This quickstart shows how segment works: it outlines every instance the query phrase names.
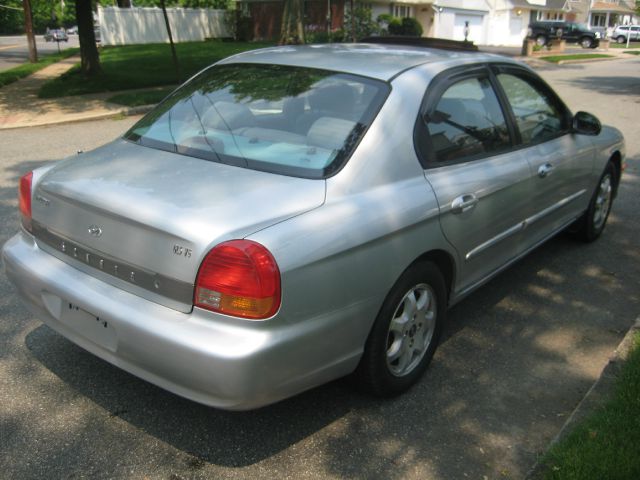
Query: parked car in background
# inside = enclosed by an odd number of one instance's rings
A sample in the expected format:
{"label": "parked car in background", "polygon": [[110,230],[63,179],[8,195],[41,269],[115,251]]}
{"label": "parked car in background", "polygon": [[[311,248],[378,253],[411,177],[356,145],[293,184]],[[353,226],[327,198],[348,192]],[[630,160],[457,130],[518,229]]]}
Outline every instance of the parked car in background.
{"label": "parked car in background", "polygon": [[578,43],[584,48],[595,48],[599,45],[600,39],[600,34],[591,30],[584,24],[560,21],[541,21],[537,22],[533,22],[529,25],[527,37],[535,40],[538,45],[543,46],[548,44],[554,40],[564,40],[569,43]]}
{"label": "parked car in background", "polygon": [[622,26],[617,26],[613,31],[611,37],[614,40],[618,43],[626,43],[628,38],[632,41],[636,41],[640,40],[640,25],[626,25]]}
{"label": "parked car in background", "polygon": [[44,38],[46,42],[56,41],[57,42],[68,42],[68,35],[64,30],[60,29],[53,29],[45,33]]}
{"label": "parked car in background", "polygon": [[72,35],[77,35],[78,33],[78,28],[77,26],[73,26],[67,29],[66,30],[67,34]]}
{"label": "parked car in background", "polygon": [[133,374],[194,401],[230,410],[260,407],[348,374],[370,393],[384,397],[402,393],[419,380],[433,356],[450,307],[555,234],[568,229],[581,240],[594,241],[603,232],[620,180],[625,153],[623,135],[587,112],[572,113],[554,91],[529,67],[508,58],[474,52],[463,42],[440,42],[438,49],[427,39],[406,39],[413,45],[341,44],[277,47],[243,53],[220,61],[185,83],[117,140],[95,150],[25,173],[18,183],[22,229],[1,249],[5,272],[30,310],[55,330],[83,348]]}

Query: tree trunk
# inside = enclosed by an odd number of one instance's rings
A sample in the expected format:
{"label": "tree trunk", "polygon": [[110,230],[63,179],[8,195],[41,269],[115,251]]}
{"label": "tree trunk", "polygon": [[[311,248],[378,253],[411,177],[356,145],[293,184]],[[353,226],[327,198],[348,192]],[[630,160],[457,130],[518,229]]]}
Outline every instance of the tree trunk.
{"label": "tree trunk", "polygon": [[173,61],[176,73],[177,82],[178,84],[182,83],[180,67],[173,39],[168,17],[166,10],[165,0],[161,0],[161,6],[164,18],[166,28],[169,38],[172,53]]}
{"label": "tree trunk", "polygon": [[355,7],[354,0],[350,0],[351,26],[350,24],[351,32],[351,38],[352,42],[356,42],[355,21]]}
{"label": "tree trunk", "polygon": [[23,6],[25,21],[25,30],[28,42],[29,52],[29,62],[34,63],[38,61],[37,51],[34,33],[33,32],[32,11],[31,9],[30,0],[23,0]]}
{"label": "tree trunk", "polygon": [[131,0],[117,0],[117,4],[119,8],[131,8]]}
{"label": "tree trunk", "polygon": [[283,45],[288,44],[301,44],[305,43],[303,22],[304,8],[304,0],[285,0],[280,39],[279,43]]}
{"label": "tree trunk", "polygon": [[81,71],[87,76],[96,76],[102,72],[100,64],[99,55],[96,44],[94,29],[93,18],[92,4],[91,0],[76,0],[76,19],[78,27],[78,35],[80,44],[81,64]]}

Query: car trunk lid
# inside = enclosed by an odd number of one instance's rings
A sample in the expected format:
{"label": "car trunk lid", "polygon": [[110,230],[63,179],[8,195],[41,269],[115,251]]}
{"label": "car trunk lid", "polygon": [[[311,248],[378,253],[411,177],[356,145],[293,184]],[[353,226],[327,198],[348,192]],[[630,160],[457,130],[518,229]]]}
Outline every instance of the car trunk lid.
{"label": "car trunk lid", "polygon": [[190,310],[194,282],[200,263],[211,247],[225,240],[245,237],[268,226],[322,205],[325,197],[325,182],[266,173],[212,162],[136,145],[124,140],[119,140],[89,153],[66,160],[45,174],[36,187],[33,205],[34,234],[43,246],[63,260],[127,290],[179,310]]}

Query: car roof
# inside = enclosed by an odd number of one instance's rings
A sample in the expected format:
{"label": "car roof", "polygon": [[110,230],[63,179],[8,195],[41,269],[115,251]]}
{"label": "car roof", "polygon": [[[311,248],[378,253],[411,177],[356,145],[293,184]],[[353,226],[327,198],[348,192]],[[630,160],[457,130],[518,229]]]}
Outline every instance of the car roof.
{"label": "car roof", "polygon": [[404,71],[423,64],[451,64],[457,60],[460,64],[474,62],[495,61],[499,58],[505,61],[509,61],[505,58],[489,54],[410,46],[356,43],[354,44],[330,44],[274,47],[245,52],[223,60],[218,64],[239,63],[255,63],[285,65],[324,69],[364,76],[387,81]]}

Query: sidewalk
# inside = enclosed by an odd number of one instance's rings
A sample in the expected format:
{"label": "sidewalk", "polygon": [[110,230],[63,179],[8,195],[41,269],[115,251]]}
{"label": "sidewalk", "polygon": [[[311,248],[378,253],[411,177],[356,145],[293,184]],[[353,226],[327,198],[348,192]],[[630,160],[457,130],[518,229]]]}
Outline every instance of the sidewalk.
{"label": "sidewalk", "polygon": [[109,103],[105,100],[115,94],[112,92],[75,96],[53,99],[40,99],[37,95],[39,89],[46,81],[59,76],[73,67],[76,63],[80,62],[80,56],[73,56],[45,68],[31,75],[9,85],[0,88],[0,130],[4,129],[53,124],[103,118],[130,112],[131,108]]}

